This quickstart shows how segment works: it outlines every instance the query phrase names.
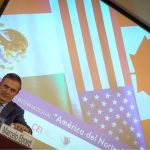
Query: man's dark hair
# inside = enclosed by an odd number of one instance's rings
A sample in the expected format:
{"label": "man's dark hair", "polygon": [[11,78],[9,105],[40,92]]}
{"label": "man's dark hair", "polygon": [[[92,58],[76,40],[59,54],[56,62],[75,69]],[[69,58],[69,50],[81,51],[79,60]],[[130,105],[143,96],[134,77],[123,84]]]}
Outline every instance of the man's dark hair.
{"label": "man's dark hair", "polygon": [[9,78],[13,80],[15,80],[19,82],[20,84],[20,90],[21,88],[22,82],[20,76],[14,73],[9,73],[7,74],[2,78],[1,82],[5,81],[4,80],[4,79]]}

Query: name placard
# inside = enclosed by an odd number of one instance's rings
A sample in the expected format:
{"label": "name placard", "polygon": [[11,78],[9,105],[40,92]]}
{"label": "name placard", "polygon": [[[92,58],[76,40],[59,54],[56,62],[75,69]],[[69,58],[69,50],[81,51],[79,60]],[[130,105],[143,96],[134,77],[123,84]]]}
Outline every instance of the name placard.
{"label": "name placard", "polygon": [[35,140],[32,136],[25,133],[23,133],[5,124],[2,124],[1,128],[0,129],[0,134],[1,134],[9,138],[10,139],[15,141],[30,148],[32,148],[33,144]]}

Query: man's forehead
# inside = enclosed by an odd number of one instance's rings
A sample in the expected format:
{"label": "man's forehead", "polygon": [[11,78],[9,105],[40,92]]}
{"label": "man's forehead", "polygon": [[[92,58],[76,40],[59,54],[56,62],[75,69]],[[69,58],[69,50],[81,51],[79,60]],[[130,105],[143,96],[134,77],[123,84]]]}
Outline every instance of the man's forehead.
{"label": "man's forehead", "polygon": [[17,88],[15,87],[20,88],[20,84],[17,80],[9,78],[5,78],[5,79],[1,81],[1,84],[5,85],[3,84],[8,85],[12,87],[13,87]]}

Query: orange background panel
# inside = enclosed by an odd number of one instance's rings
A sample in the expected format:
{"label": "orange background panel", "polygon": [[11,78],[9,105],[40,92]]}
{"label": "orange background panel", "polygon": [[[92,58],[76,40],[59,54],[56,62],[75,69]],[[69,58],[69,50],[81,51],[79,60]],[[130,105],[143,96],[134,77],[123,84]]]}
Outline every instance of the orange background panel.
{"label": "orange background panel", "polygon": [[131,20],[130,20],[126,17],[119,13],[116,15],[118,15],[119,21],[121,27],[133,26],[138,25],[136,23]]}
{"label": "orange background panel", "polygon": [[147,146],[147,149],[150,149],[150,119],[146,120],[144,120],[142,121],[142,125],[143,129],[146,142]]}
{"label": "orange background panel", "polygon": [[10,0],[7,5],[3,13],[4,14],[23,14],[38,13],[47,13],[51,12],[50,3],[49,5],[49,0]]}

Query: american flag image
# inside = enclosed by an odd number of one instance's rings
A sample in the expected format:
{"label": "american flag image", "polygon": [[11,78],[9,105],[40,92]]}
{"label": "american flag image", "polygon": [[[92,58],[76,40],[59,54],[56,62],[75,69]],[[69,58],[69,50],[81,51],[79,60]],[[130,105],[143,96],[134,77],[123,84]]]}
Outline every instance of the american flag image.
{"label": "american flag image", "polygon": [[135,23],[125,17],[106,5],[100,0],[50,0],[51,7],[57,19],[56,23],[60,41],[61,41],[61,54],[65,71],[65,75],[72,107],[75,116],[79,117],[87,123],[99,128],[99,132],[103,132],[109,136],[129,145],[136,150],[138,148],[145,149],[145,144],[139,115],[133,88],[132,89],[131,68],[132,64],[129,64],[129,55],[126,50],[122,30],[124,27],[135,26]]}
{"label": "american flag image", "polygon": [[121,141],[123,143],[127,144],[133,148],[136,149],[145,149],[144,137],[143,136],[140,120],[139,114],[136,106],[134,93],[132,87],[133,86],[128,86],[124,87],[121,87],[112,89],[108,89],[96,91],[92,91],[80,93],[79,96],[82,109],[84,116],[84,121],[88,123],[99,128],[99,132],[107,134],[109,136],[111,136],[117,140]]}

